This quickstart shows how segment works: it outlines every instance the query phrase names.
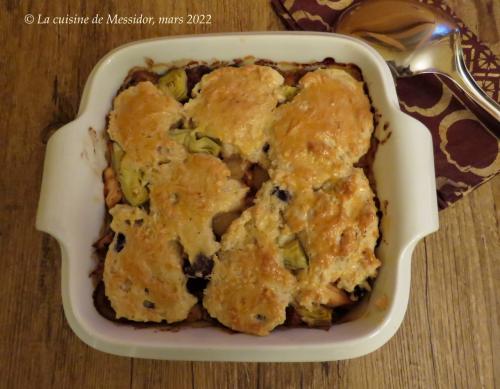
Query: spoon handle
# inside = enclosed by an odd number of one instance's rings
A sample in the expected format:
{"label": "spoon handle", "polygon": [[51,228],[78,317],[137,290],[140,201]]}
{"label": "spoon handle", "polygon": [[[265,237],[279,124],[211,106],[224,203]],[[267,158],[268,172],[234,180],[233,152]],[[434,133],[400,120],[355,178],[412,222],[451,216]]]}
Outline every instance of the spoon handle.
{"label": "spoon handle", "polygon": [[496,121],[500,123],[500,105],[498,104],[483,91],[476,82],[468,70],[465,62],[463,53],[460,44],[455,44],[455,63],[454,70],[446,75],[462,88],[463,91],[476,103],[492,116]]}

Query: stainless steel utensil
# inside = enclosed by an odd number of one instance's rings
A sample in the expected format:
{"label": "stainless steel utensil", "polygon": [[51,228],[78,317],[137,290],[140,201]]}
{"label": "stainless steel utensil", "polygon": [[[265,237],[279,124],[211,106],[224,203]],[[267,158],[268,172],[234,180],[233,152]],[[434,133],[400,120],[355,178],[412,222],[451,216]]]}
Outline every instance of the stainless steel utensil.
{"label": "stainless steel utensil", "polygon": [[435,73],[448,77],[464,90],[468,96],[500,123],[500,106],[483,91],[474,80],[466,66],[462,49],[459,28],[451,17],[435,8],[430,7],[417,1],[407,0],[365,0],[350,7],[341,15],[336,25],[335,31],[341,33],[355,36],[364,40],[377,49],[387,62],[397,77],[403,77],[426,73]]}

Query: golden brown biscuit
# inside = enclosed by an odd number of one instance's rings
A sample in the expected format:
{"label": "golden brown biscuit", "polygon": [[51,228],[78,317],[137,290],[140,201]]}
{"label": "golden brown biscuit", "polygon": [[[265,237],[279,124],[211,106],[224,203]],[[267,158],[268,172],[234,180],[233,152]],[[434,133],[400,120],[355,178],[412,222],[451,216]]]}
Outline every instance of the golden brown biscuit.
{"label": "golden brown biscuit", "polygon": [[352,293],[356,285],[365,283],[366,279],[376,275],[380,262],[374,255],[374,249],[378,236],[378,221],[372,191],[362,169],[354,168],[349,176],[332,182],[330,186],[315,192],[309,213],[305,230],[300,234],[301,240],[304,245],[309,257],[309,266],[299,274],[297,290],[295,297],[295,303],[309,310],[319,304],[334,306],[338,300],[338,287]]}
{"label": "golden brown biscuit", "polygon": [[164,94],[150,82],[142,82],[134,86],[130,87],[118,95],[114,101],[114,106],[109,116],[109,124],[108,131],[110,138],[118,143],[125,152],[125,158],[129,158],[138,168],[148,169],[158,164],[172,160],[179,160],[185,158],[185,151],[183,147],[168,136],[168,130],[180,122],[182,105],[172,97]]}
{"label": "golden brown biscuit", "polygon": [[252,162],[258,162],[262,156],[262,148],[266,142],[268,136],[267,131],[272,119],[272,113],[277,104],[280,97],[279,87],[283,82],[283,77],[276,71],[269,67],[254,65],[247,65],[238,68],[234,67],[225,67],[217,69],[204,76],[194,90],[195,98],[185,105],[186,116],[192,119],[196,128],[209,136],[220,139],[224,144],[226,151],[230,148]]}
{"label": "golden brown biscuit", "polygon": [[203,303],[209,314],[225,325],[235,330],[258,335],[266,335],[274,328],[285,321],[286,316],[285,311],[291,301],[295,280],[293,276],[283,265],[278,245],[278,238],[283,227],[280,212],[283,208],[283,203],[273,195],[271,183],[267,183],[261,190],[254,206],[244,211],[240,218],[233,222],[222,241],[222,248],[216,260],[210,283],[205,291]]}
{"label": "golden brown biscuit", "polygon": [[111,227],[116,233],[106,257],[104,271],[104,280],[106,293],[116,313],[117,319],[122,317],[136,321],[145,321],[159,322],[165,320],[169,323],[185,320],[197,299],[186,290],[186,278],[182,269],[182,260],[179,247],[174,241],[166,239],[162,233],[161,225],[153,221],[143,210],[125,205],[117,205],[110,211],[113,217]]}
{"label": "golden brown biscuit", "polygon": [[248,189],[238,181],[230,178],[230,171],[222,161],[208,154],[189,154],[184,161],[174,162],[160,166],[150,187],[151,211],[165,226],[169,231],[170,236],[178,237],[191,263],[194,263],[199,254],[210,258],[221,246],[216,242],[212,229],[212,220],[214,216],[220,213],[232,211],[239,208]]}
{"label": "golden brown biscuit", "polygon": [[363,89],[363,84],[344,71],[337,69],[319,69],[303,76],[299,83],[300,91],[291,102],[281,105],[276,111],[276,117],[272,128],[270,141],[272,164],[271,176],[278,184],[296,191],[306,188],[316,188],[331,177],[337,175],[341,176],[368,150],[373,126],[373,119],[368,98]]}

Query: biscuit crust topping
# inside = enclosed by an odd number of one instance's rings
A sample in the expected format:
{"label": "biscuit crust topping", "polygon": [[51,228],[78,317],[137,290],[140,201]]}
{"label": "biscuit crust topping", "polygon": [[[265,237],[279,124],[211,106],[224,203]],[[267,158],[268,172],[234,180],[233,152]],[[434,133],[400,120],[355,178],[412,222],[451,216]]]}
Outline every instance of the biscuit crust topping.
{"label": "biscuit crust topping", "polygon": [[352,306],[370,287],[382,263],[374,254],[379,237],[379,221],[374,190],[364,171],[354,166],[369,150],[374,129],[374,114],[360,72],[351,66],[328,61],[312,64],[286,64],[246,59],[228,64],[174,66],[161,76],[145,69],[129,75],[123,88],[114,100],[108,123],[110,162],[103,175],[110,222],[106,237],[99,246],[108,245],[103,265],[104,292],[116,317],[138,322],[176,323],[204,316],[235,331],[264,336],[289,321],[290,311],[300,323],[313,327],[330,326],[337,308]]}

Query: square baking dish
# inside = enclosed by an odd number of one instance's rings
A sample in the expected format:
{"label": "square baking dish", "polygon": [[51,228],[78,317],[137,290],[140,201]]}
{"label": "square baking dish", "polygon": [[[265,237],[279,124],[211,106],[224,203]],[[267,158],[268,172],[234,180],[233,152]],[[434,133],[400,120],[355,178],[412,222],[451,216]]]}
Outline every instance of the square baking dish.
{"label": "square baking dish", "polygon": [[[62,255],[62,295],[65,314],[72,329],[85,343],[101,351],[125,356],[177,360],[245,361],[322,361],[352,358],[372,352],[390,339],[401,325],[407,306],[410,286],[411,256],[417,241],[438,229],[438,222],[431,135],[422,124],[400,111],[392,76],[384,61],[372,48],[353,38],[336,34],[276,32],[185,36],[161,38],[128,44],[110,52],[95,66],[85,86],[77,118],[57,131],[48,141],[36,225],[37,229],[50,234],[59,242]],[[376,252],[383,263],[371,294],[352,321],[332,326],[329,330],[306,328],[279,328],[266,337],[230,333],[214,327],[197,328],[185,327],[176,333],[152,328],[137,329],[132,326],[113,323],[98,314],[92,302],[93,282],[89,275],[96,266],[92,245],[99,236],[105,212],[101,174],[106,165],[104,133],[105,119],[117,91],[130,69],[135,66],[143,66],[147,58],[163,63],[186,59],[203,61],[228,60],[248,56],[276,61],[313,62],[332,56],[337,62],[357,64],[361,69],[375,108],[380,117],[379,135],[388,138],[379,147],[374,164],[374,174],[383,212],[381,228],[383,238]],[[381,129],[386,123],[389,130]]]}

